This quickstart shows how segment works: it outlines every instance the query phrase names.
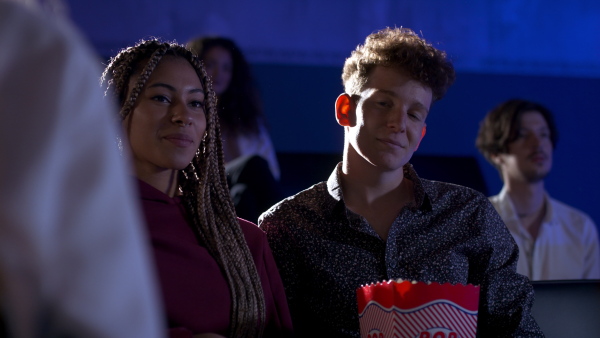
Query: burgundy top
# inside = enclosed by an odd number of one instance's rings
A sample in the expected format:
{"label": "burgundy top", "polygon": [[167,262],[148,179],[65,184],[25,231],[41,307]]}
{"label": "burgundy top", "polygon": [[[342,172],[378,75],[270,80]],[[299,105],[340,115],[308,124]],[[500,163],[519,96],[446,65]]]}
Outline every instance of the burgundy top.
{"label": "burgundy top", "polygon": [[[179,197],[172,198],[144,182],[138,180],[143,209],[151,240],[158,275],[161,286],[163,302],[166,310],[170,337],[190,337],[194,334],[214,332],[223,335],[228,334],[231,306],[231,298],[229,286],[217,263],[205,247],[199,244],[194,233],[186,220],[184,208]],[[292,325],[282,282],[264,232],[251,222],[238,219],[262,283],[266,308],[266,320],[265,337],[291,336]]]}

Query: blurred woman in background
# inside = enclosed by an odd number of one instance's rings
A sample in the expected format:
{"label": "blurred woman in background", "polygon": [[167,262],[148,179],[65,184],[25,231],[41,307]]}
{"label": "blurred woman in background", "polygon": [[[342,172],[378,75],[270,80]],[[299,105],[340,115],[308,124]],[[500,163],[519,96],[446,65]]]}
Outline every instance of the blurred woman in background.
{"label": "blurred woman in background", "polygon": [[261,108],[258,92],[251,74],[250,67],[238,46],[230,39],[222,37],[201,37],[190,41],[187,45],[204,63],[217,97],[217,108],[223,135],[223,147],[231,194],[239,216],[256,222],[261,213],[283,198],[279,185],[280,171],[275,151],[266,126],[266,120]]}

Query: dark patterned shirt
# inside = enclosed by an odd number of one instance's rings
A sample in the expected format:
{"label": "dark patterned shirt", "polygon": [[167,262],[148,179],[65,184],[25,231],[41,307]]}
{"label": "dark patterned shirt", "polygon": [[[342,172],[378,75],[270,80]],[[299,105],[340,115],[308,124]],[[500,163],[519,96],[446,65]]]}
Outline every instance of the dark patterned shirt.
{"label": "dark patterned shirt", "polygon": [[339,178],[339,164],[329,179],[278,203],[261,216],[259,224],[266,232],[283,280],[295,329],[299,336],[360,337],[356,289],[365,284],[397,278],[428,282],[473,284],[481,286],[478,323],[479,337],[544,337],[530,313],[533,300],[533,290],[527,278],[516,273],[518,248],[498,214],[485,196],[466,187],[418,178],[411,164],[404,166],[405,177],[414,183],[416,204],[403,208],[389,230],[387,241],[382,240],[364,218],[347,209],[344,203]]}

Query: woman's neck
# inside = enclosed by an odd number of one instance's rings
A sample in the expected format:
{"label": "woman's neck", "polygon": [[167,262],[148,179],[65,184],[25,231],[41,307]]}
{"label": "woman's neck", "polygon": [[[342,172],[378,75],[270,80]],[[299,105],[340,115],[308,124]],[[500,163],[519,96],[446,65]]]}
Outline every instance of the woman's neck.
{"label": "woman's neck", "polygon": [[178,170],[166,170],[156,173],[151,174],[144,172],[140,172],[136,170],[136,177],[160,191],[164,193],[170,197],[174,197],[178,191]]}

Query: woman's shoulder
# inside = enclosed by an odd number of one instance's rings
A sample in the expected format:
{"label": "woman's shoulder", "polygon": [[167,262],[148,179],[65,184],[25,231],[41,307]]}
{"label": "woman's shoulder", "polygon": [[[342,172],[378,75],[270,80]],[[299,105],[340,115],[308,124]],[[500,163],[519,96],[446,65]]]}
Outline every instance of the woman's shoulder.
{"label": "woman's shoulder", "polygon": [[251,250],[266,244],[267,241],[265,232],[259,228],[256,224],[250,221],[238,217],[238,223],[239,223],[247,243]]}

